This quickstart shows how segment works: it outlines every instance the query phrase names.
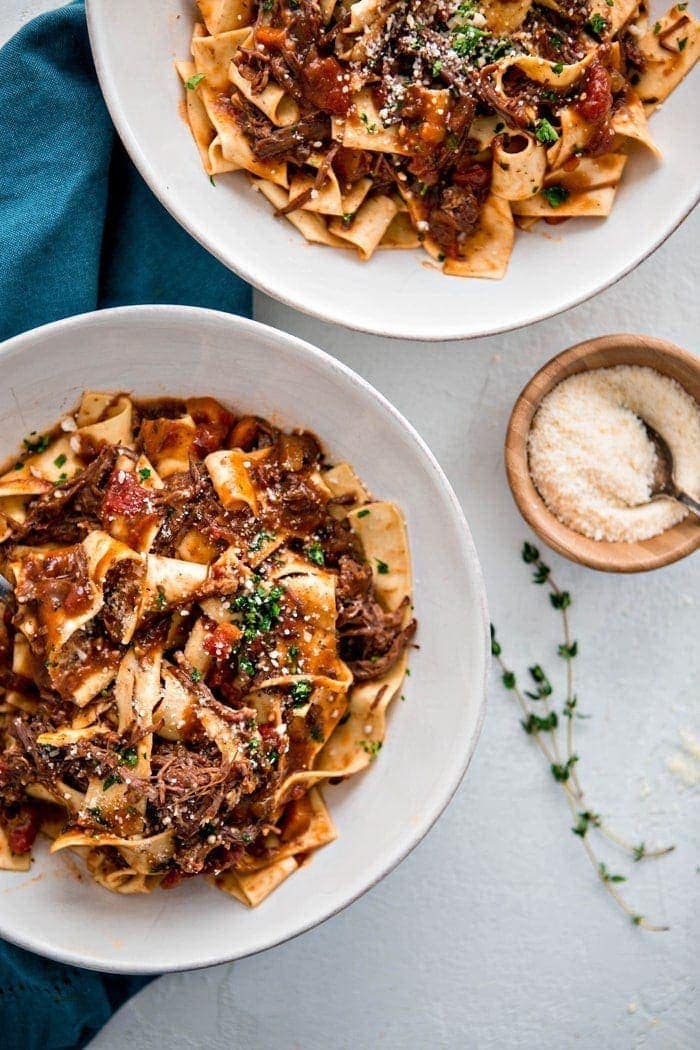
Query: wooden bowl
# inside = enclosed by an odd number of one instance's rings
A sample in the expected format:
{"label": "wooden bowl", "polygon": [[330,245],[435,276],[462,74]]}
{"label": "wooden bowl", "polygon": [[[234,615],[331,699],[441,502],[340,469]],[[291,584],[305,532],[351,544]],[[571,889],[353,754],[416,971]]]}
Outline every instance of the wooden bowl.
{"label": "wooden bowl", "polygon": [[646,366],[675,379],[700,403],[700,360],[690,353],[664,340],[631,334],[618,334],[585,341],[555,356],[528,383],[515,403],[507,429],[505,451],[507,477],[515,501],[524,518],[543,541],[561,555],[586,566],[608,572],[628,573],[653,570],[678,560],[700,548],[700,519],[691,515],[675,526],[652,538],[635,542],[596,541],[579,534],[560,522],[548,509],[535,487],[528,469],[527,439],[533,417],[542,399],[563,379],[580,372],[624,364]]}

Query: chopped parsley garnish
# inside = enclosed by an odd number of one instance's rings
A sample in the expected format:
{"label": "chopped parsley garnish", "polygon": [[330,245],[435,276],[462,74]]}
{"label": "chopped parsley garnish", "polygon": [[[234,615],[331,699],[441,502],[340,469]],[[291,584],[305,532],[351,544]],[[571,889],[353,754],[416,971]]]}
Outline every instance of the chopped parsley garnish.
{"label": "chopped parsley garnish", "polygon": [[677,39],[678,49],[681,53],[686,47],[688,42],[688,38]]}
{"label": "chopped parsley garnish", "polygon": [[205,78],[205,74],[201,73],[196,73],[186,81],[185,86],[187,90],[194,90]]}
{"label": "chopped parsley garnish", "polygon": [[657,36],[660,32],[661,28],[661,24],[658,20],[654,23],[653,30],[653,34]]}
{"label": "chopped parsley garnish", "polygon": [[585,24],[590,33],[591,33],[598,38],[600,38],[608,28],[608,21],[595,11]]}
{"label": "chopped parsley garnish", "polygon": [[101,810],[97,805],[92,807],[88,807],[87,811],[93,818],[96,822],[106,827],[107,823],[104,817]]}
{"label": "chopped parsley garnish", "polygon": [[203,676],[201,671],[197,668],[193,668],[190,672],[190,677],[193,682],[196,683],[200,682]]}
{"label": "chopped parsley garnish", "polygon": [[536,137],[539,142],[543,144],[553,144],[559,140],[559,133],[545,117],[536,121]]}
{"label": "chopped parsley garnish", "polygon": [[152,472],[149,468],[143,467],[144,468],[139,468],[138,472],[140,480],[145,481],[152,477]]}
{"label": "chopped parsley garnish", "polygon": [[388,564],[380,559],[375,559],[378,573],[383,575],[388,574],[390,570]]}
{"label": "chopped parsley garnish", "polygon": [[311,561],[320,566],[325,565],[325,555],[322,546],[317,542],[315,542],[306,549],[307,556]]}
{"label": "chopped parsley garnish", "polygon": [[363,510],[358,511],[357,516],[359,518],[363,518],[370,515],[370,510],[366,508],[362,509]]}
{"label": "chopped parsley garnish", "polygon": [[303,680],[294,683],[291,688],[290,695],[294,707],[301,707],[306,705],[310,697],[313,690],[312,684],[308,681]]}
{"label": "chopped parsley garnish", "polygon": [[40,453],[45,451],[48,447],[50,443],[50,439],[48,435],[41,435],[33,440],[32,439],[34,433],[33,431],[29,438],[25,438],[23,441],[24,446],[27,451],[31,453]]}
{"label": "chopped parsley garnish", "polygon": [[67,460],[67,456],[64,454],[60,454],[54,461],[54,465],[59,469],[64,466]]}
{"label": "chopped parsley garnish", "polygon": [[467,24],[469,20],[477,11],[476,5],[470,0],[464,0],[459,5],[450,24],[456,27]]}
{"label": "chopped parsley garnish", "polygon": [[14,464],[13,470],[18,471],[24,468],[24,463],[20,461],[19,461]]}
{"label": "chopped parsley garnish", "polygon": [[568,200],[570,196],[570,192],[562,185],[556,184],[541,190],[541,194],[553,209],[558,208]]}
{"label": "chopped parsley garnish", "polygon": [[298,673],[299,670],[297,660],[300,651],[298,646],[294,645],[291,645],[288,650],[287,655],[287,662],[289,665],[292,673]]}
{"label": "chopped parsley garnish", "polygon": [[270,632],[279,621],[281,611],[280,600],[284,593],[281,587],[275,585],[268,590],[262,585],[258,585],[252,594],[244,594],[236,597],[231,606],[232,611],[236,611],[242,613],[243,629],[243,635],[246,640],[251,640],[260,634]]}
{"label": "chopped parsley garnish", "polygon": [[249,677],[253,677],[256,669],[254,664],[248,657],[243,656],[238,658],[238,667],[240,672],[249,676]]}
{"label": "chopped parsley garnish", "polygon": [[560,75],[563,72],[564,64],[560,61],[552,65],[552,70],[556,75]]}
{"label": "chopped parsley garnish", "polygon": [[132,746],[122,750],[120,754],[119,763],[120,765],[124,765],[130,768],[134,768],[138,762],[138,756],[136,746]]}
{"label": "chopped parsley garnish", "polygon": [[369,134],[374,134],[377,129],[376,123],[370,123],[367,113],[362,113],[360,117],[361,121],[365,125],[366,129]]}
{"label": "chopped parsley garnish", "polygon": [[360,744],[365,752],[369,755],[371,760],[375,759],[382,747],[382,741],[371,741],[361,740]]}
{"label": "chopped parsley garnish", "polygon": [[310,731],[310,735],[313,740],[317,742],[323,742],[325,738],[323,731],[321,727],[315,724]]}
{"label": "chopped parsley garnish", "polygon": [[113,772],[107,776],[103,783],[103,791],[107,791],[110,787],[114,785],[122,782],[122,778],[119,773]]}
{"label": "chopped parsley garnish", "polygon": [[273,539],[273,535],[261,529],[256,535],[249,546],[249,550],[252,552],[259,551],[265,543]]}
{"label": "chopped parsley garnish", "polygon": [[555,33],[549,36],[549,43],[552,49],[556,51],[560,51],[562,47],[563,41],[560,35]]}
{"label": "chopped parsley garnish", "polygon": [[433,78],[436,78],[440,73],[442,69],[442,59],[437,59],[433,64],[431,72]]}
{"label": "chopped parsley garnish", "polygon": [[474,52],[487,33],[472,25],[467,25],[456,35],[451,48],[461,57],[466,57]]}
{"label": "chopped parsley garnish", "polygon": [[163,589],[159,587],[156,595],[154,601],[154,608],[158,611],[162,611],[167,605],[167,598]]}

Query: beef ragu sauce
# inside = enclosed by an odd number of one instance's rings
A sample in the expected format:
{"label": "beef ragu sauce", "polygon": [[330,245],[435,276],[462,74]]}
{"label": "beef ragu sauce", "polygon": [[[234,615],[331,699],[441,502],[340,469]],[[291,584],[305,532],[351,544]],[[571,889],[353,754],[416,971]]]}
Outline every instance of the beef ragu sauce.
{"label": "beef ragu sauce", "polygon": [[[71,723],[71,698],[88,672],[117,667],[129,648],[120,642],[123,625],[138,601],[140,579],[136,575],[129,591],[131,562],[118,562],[104,579],[102,608],[62,646],[59,657],[52,655],[45,625],[37,629],[26,654],[24,675],[32,679],[36,701],[15,713],[6,731],[9,744],[0,758],[0,818],[16,853],[29,849],[38,824],[25,793],[26,785],[39,784],[56,793],[58,783],[84,793],[93,778],[125,784],[126,807],[110,829],[126,836],[140,823],[143,837],[173,828],[177,843],[163,886],[193,874],[225,871],[247,857],[265,856],[264,832],[269,826],[274,795],[283,775],[309,767],[310,745],[323,731],[313,704],[302,718],[294,715],[308,697],[302,683],[281,697],[282,715],[289,728],[285,742],[248,702],[249,695],[283,664],[289,673],[304,673],[295,664],[299,641],[307,626],[292,592],[268,577],[276,562],[274,552],[254,568],[253,587],[234,596],[230,608],[241,615],[236,623],[218,623],[204,615],[204,649],[212,664],[203,674],[189,666],[182,653],[202,600],[216,592],[215,572],[191,602],[165,612],[157,596],[130,643],[138,657],[160,648],[175,680],[195,693],[247,743],[260,734],[254,763],[245,754],[228,763],[191,715],[184,716],[174,740],[156,715],[146,730],[119,732],[113,678],[93,701],[107,730],[65,748],[40,746],[36,737]],[[93,595],[81,541],[90,533],[119,525],[112,535],[131,546],[155,529],[149,552],[171,558],[182,557],[182,544],[194,543],[209,563],[231,548],[244,564],[280,531],[289,551],[336,574],[337,650],[359,682],[383,675],[399,660],[414,634],[415,622],[406,623],[405,608],[387,613],[374,596],[372,570],[355,535],[345,521],[333,516],[333,501],[326,501],[311,475],[328,469],[319,440],[309,432],[284,433],[268,421],[251,415],[237,416],[211,397],[196,398],[134,401],[135,450],[81,443],[79,475],[30,500],[23,523],[9,522],[11,532],[0,545],[0,566],[4,573],[25,548],[41,547],[24,576],[15,616],[6,615],[0,635],[0,686],[13,688],[12,651],[20,616],[42,607],[78,617],[89,608]],[[210,453],[230,449],[267,454],[250,460],[250,478],[267,495],[257,517],[249,507],[228,511],[220,501],[203,462]],[[116,465],[119,456],[156,458],[182,447],[177,422],[190,415],[189,469],[165,476],[162,488],[147,487],[149,470],[127,472]],[[277,817],[276,834],[283,839],[311,819],[304,786]],[[153,732],[149,774],[145,780],[136,774],[139,740]],[[104,816],[94,807],[79,813],[79,826],[95,834],[104,831]],[[316,674],[334,674],[334,653],[318,654]],[[114,850],[114,865],[124,863]]]}
{"label": "beef ragu sauce", "polygon": [[[293,96],[301,111],[297,123],[279,129],[239,92],[219,94],[217,103],[233,117],[249,138],[250,147],[258,160],[277,159],[302,169],[314,151],[323,150],[343,188],[361,175],[372,175],[370,196],[391,191],[420,197],[425,205],[426,229],[448,257],[458,257],[466,238],[475,230],[489,192],[491,161],[482,165],[478,156],[482,147],[469,133],[475,118],[499,114],[507,133],[522,128],[534,134],[541,122],[558,124],[561,109],[572,104],[600,130],[580,152],[596,157],[612,148],[607,132],[614,94],[621,100],[637,67],[622,47],[622,72],[613,73],[607,20],[592,14],[594,7],[588,0],[575,0],[555,10],[536,5],[507,33],[491,31],[478,5],[454,0],[420,0],[409,4],[379,5],[363,36],[347,37],[350,13],[347,5],[337,5],[327,19],[314,0],[275,0],[259,4],[252,22],[253,41],[236,52],[233,63],[255,97],[271,85]],[[503,93],[494,89],[491,76],[501,60],[522,54],[536,54],[553,63],[576,63],[597,45],[598,54],[585,80],[569,90],[549,90],[515,70],[507,70]],[[402,155],[342,147],[333,130],[330,117],[369,121],[366,114],[358,113],[353,93],[367,87],[384,128],[397,127]]]}
{"label": "beef ragu sauce", "polygon": [[91,605],[91,595],[87,561],[81,548],[68,548],[51,553],[39,563],[29,561],[26,575],[22,586],[17,588],[16,595],[18,601],[25,602],[33,601],[46,606],[52,613],[62,609],[71,615],[83,612]]}

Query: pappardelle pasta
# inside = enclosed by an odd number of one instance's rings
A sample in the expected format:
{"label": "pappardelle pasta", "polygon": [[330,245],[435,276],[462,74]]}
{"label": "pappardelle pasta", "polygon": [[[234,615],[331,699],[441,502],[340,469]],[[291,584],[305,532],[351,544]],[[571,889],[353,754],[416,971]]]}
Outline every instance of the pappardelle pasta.
{"label": "pappardelle pasta", "polygon": [[604,218],[610,213],[631,145],[636,143],[660,157],[646,121],[692,67],[700,52],[700,34],[685,2],[674,5],[661,19],[650,23],[643,0],[308,0],[198,0],[202,21],[194,25],[190,60],[175,64],[185,86],[187,120],[210,179],[229,171],[246,170],[254,186],[310,243],[355,250],[364,261],[380,249],[424,248],[447,275],[500,279],[505,275],[517,228],[528,229],[540,219],[557,223],[576,216]]}
{"label": "pappardelle pasta", "polygon": [[320,786],[366,769],[383,744],[387,707],[400,690],[414,630],[408,543],[401,511],[392,503],[374,500],[348,463],[328,466],[318,440],[306,431],[283,432],[259,416],[236,417],[211,396],[138,403],[125,394],[86,392],[76,413],[64,417],[52,433],[25,438],[25,450],[0,478],[0,569],[14,585],[14,602],[0,629],[0,868],[26,872],[38,831],[52,837],[51,853],[70,848],[83,856],[94,880],[119,894],[143,893],[201,874],[245,904],[255,906],[337,834]]}

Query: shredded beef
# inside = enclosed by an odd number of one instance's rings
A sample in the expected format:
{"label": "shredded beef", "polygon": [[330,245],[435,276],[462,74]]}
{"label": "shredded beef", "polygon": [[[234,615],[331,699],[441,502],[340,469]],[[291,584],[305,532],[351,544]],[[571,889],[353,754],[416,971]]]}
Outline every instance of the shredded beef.
{"label": "shredded beef", "polygon": [[645,67],[645,59],[636,39],[631,33],[627,31],[620,36],[620,44],[622,56],[626,66],[639,73],[643,72]]}
{"label": "shredded beef", "polygon": [[368,563],[358,561],[344,554],[340,556],[338,578],[336,588],[336,597],[341,608],[356,600],[365,598],[371,588],[372,578],[372,570]]}
{"label": "shredded beef", "polygon": [[271,160],[288,156],[303,163],[313,151],[317,151],[320,147],[314,146],[315,142],[327,143],[330,138],[331,120],[325,113],[316,113],[303,117],[296,123],[283,127],[276,127],[262,114],[241,98],[236,101],[236,118],[242,129],[250,138],[252,150],[260,160]]}
{"label": "shredded beef", "polygon": [[98,519],[99,511],[103,496],[103,489],[121,450],[113,446],[104,446],[95,458],[73,479],[57,486],[50,492],[37,498],[30,503],[25,521],[20,525],[15,525],[12,532],[25,543],[40,544],[48,532],[54,540],[56,528],[63,529],[62,540],[70,527],[71,535],[79,532],[79,541]]}
{"label": "shredded beef", "polygon": [[449,255],[456,255],[459,250],[460,242],[473,232],[478,224],[480,209],[477,197],[469,188],[453,185],[442,190],[436,204],[431,208],[428,221],[431,235],[443,251]]}
{"label": "shredded beef", "polygon": [[[27,524],[7,539],[3,554],[10,557],[19,539],[59,546],[40,555],[25,554],[20,617],[9,612],[0,623],[0,689],[15,691],[32,702],[4,719],[0,765],[0,821],[19,847],[29,843],[37,822],[36,804],[25,795],[28,785],[39,784],[57,799],[101,785],[104,793],[119,785],[104,803],[70,810],[70,826],[86,830],[148,835],[174,831],[174,852],[162,884],[167,886],[194,875],[263,863],[275,854],[270,844],[290,836],[304,823],[304,807],[279,811],[279,789],[284,780],[304,762],[294,750],[306,753],[325,730],[321,704],[312,699],[302,718],[296,718],[293,690],[259,689],[266,678],[303,672],[307,614],[302,597],[278,582],[274,571],[286,554],[321,565],[336,578],[337,650],[359,682],[378,677],[395,664],[413,637],[415,622],[406,623],[406,606],[388,613],[375,598],[372,573],[358,536],[337,508],[354,503],[352,494],[334,499],[319,480],[327,466],[318,439],[309,432],[284,432],[258,416],[234,417],[211,398],[136,406],[136,449],[102,448],[75,479],[30,502]],[[91,570],[80,542],[88,530],[114,531],[135,549],[153,526],[158,527],[149,552],[180,558],[185,539],[212,564],[223,551],[233,552],[225,572],[212,568],[206,581],[175,610],[169,599],[142,612],[128,647],[120,641],[131,611],[139,607],[145,563],[135,558],[117,562],[100,578],[103,600],[98,611],[57,647],[50,641],[51,615],[61,608],[77,616],[92,605]],[[178,418],[188,411],[199,430],[187,470],[167,476],[161,489],[142,484],[148,475],[115,469],[118,455],[138,456],[141,420]],[[151,715],[141,713],[120,732],[123,709],[117,674],[128,648],[144,666],[147,657],[162,653],[176,697],[173,713],[158,699]],[[203,463],[208,452],[222,448],[260,453],[246,465],[260,501],[255,514],[248,505],[226,510]],[[41,735],[76,724],[76,692],[96,670],[107,672],[106,685],[81,711],[81,724],[99,723],[99,733],[53,746],[39,743]],[[12,641],[28,613],[39,626],[28,634],[32,678],[11,670]],[[367,162],[378,185],[393,184],[394,175],[384,157],[338,149],[342,164],[360,170]],[[205,629],[203,670],[187,659],[187,642],[196,621]],[[222,620],[206,615],[197,604],[212,596],[225,597]],[[336,648],[328,646],[317,672],[337,673]],[[182,741],[159,735],[181,713]],[[265,552],[267,540],[284,537],[282,551]],[[115,849],[107,857],[118,869],[127,863]],[[140,744],[150,738],[148,773]]]}
{"label": "shredded beef", "polygon": [[368,592],[361,598],[355,599],[342,606],[339,612],[337,624],[340,652],[358,682],[377,678],[393,667],[415,634],[417,623],[412,619],[403,627],[408,598],[393,612],[386,612]]}

